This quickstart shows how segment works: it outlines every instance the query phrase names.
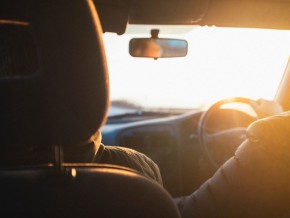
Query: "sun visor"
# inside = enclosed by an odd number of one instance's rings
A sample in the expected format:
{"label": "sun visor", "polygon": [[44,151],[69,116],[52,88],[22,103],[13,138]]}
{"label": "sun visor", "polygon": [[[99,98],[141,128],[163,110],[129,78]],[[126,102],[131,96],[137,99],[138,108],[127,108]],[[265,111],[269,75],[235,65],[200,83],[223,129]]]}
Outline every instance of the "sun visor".
{"label": "sun visor", "polygon": [[116,4],[116,2],[109,4],[104,3],[95,1],[95,3],[100,19],[103,31],[104,32],[114,32],[120,35],[124,33],[125,32],[129,17],[129,7],[123,6],[125,5]]}
{"label": "sun visor", "polygon": [[146,1],[134,1],[133,5],[133,9],[130,14],[130,18],[129,22],[133,24],[140,24],[144,23],[149,24],[195,24],[201,21],[205,15],[209,5],[210,0],[191,0],[193,1],[185,0],[172,0],[164,1],[148,0]]}
{"label": "sun visor", "polygon": [[212,0],[204,17],[199,23],[201,25],[215,26],[222,27],[230,27],[253,28],[276,29],[290,29],[290,0],[284,0],[281,1],[273,0]]}
{"label": "sun visor", "polygon": [[203,26],[231,27],[252,28],[281,29],[290,29],[290,1],[286,0],[279,1],[275,0],[193,0],[170,0],[166,1],[160,0],[151,0],[143,1],[133,0],[131,4],[131,8],[129,16],[129,24],[179,24],[190,25],[195,24]]}

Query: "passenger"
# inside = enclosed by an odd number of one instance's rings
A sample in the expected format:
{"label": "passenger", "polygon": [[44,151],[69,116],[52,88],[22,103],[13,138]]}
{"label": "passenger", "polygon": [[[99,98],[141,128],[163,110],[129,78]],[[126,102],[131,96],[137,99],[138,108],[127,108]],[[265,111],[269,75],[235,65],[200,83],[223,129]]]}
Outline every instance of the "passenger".
{"label": "passenger", "polygon": [[163,185],[161,174],[158,165],[145,155],[141,153],[131,149],[122,147],[112,146],[106,146],[102,144],[100,144],[99,150],[96,155],[94,161],[100,163],[114,164],[123,166],[131,168],[136,170],[145,176],[156,181],[161,185]]}
{"label": "passenger", "polygon": [[71,147],[65,148],[64,153],[65,162],[69,162],[98,163],[118,165],[130,168],[137,171],[146,177],[154,180],[161,185],[163,185],[161,176],[159,168],[152,160],[145,155],[141,153],[131,149],[123,147],[113,146],[106,146],[101,143],[102,138],[100,130],[98,131],[93,140],[85,145],[75,147],[71,148]]}

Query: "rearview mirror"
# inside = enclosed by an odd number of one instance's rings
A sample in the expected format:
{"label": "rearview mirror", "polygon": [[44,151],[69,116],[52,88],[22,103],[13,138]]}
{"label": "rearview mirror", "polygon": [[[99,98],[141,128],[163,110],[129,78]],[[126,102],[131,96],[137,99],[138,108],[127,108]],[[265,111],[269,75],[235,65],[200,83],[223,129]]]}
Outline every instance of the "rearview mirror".
{"label": "rearview mirror", "polygon": [[183,57],[187,55],[188,45],[186,40],[175,39],[155,38],[134,38],[130,40],[129,48],[129,52],[131,56],[136,57],[142,57],[158,59],[156,58],[180,57]]}

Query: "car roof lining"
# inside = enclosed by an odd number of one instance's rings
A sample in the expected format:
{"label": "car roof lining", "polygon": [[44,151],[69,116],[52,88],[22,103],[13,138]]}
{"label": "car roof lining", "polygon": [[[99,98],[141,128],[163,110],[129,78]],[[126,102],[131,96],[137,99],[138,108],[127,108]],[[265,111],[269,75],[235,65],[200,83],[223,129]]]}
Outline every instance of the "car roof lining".
{"label": "car roof lining", "polygon": [[206,26],[229,27],[254,28],[277,29],[290,29],[290,0],[189,0],[185,1],[175,0],[149,0],[145,1],[131,0],[120,0],[116,1],[110,0],[94,0],[101,20],[104,32],[115,32],[122,35],[125,32],[127,24],[158,24],[162,25],[170,24],[197,25]]}

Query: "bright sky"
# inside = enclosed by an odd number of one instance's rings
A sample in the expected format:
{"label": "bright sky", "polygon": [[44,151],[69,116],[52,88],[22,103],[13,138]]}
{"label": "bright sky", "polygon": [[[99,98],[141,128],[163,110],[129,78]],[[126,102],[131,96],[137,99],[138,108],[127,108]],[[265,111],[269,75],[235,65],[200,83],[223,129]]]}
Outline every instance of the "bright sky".
{"label": "bright sky", "polygon": [[129,40],[134,37],[145,37],[141,35],[126,34],[122,36],[118,36],[114,34],[106,33],[104,39],[108,61],[111,86],[111,100],[125,100],[136,103],[148,108],[158,108],[162,107],[179,108],[193,108],[207,106],[218,100],[228,97],[240,96],[247,97],[254,99],[261,98],[272,99],[274,96],[290,55],[290,31],[281,31],[249,29],[241,29],[198,27],[185,34],[171,35],[162,34],[158,37],[171,37],[186,39],[189,45],[189,52],[187,57],[183,58],[173,58],[156,60],[143,58],[136,58],[130,57],[128,50]]}

